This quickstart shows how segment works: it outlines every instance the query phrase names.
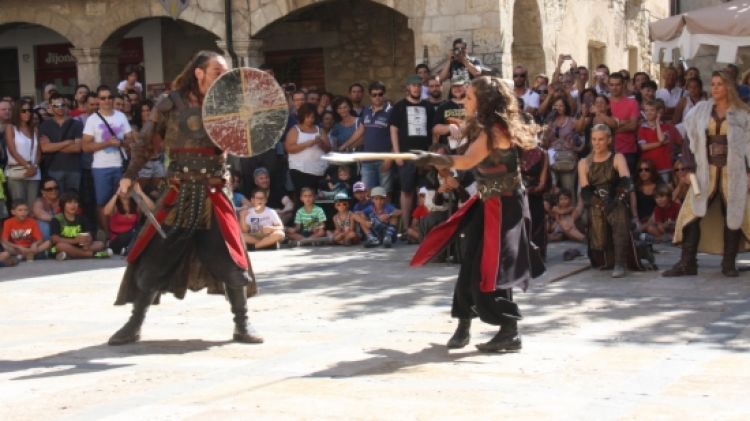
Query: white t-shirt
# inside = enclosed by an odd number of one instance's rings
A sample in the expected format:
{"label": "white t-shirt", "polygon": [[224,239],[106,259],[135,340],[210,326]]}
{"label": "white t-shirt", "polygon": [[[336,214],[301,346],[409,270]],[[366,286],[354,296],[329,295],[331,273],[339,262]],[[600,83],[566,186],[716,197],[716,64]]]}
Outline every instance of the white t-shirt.
{"label": "white t-shirt", "polygon": [[526,91],[520,98],[524,100],[524,108],[527,109],[531,108],[538,109],[540,106],[540,95],[528,87]]}
{"label": "white t-shirt", "polygon": [[675,86],[670,92],[667,88],[661,88],[656,91],[655,97],[664,101],[666,107],[671,108],[675,108],[677,104],[683,95],[683,89],[679,87]]}
{"label": "white t-shirt", "polygon": [[268,207],[265,207],[263,211],[258,213],[253,206],[246,212],[245,221],[249,229],[251,234],[253,234],[261,232],[263,227],[269,226],[283,226],[282,222],[275,210]]}
{"label": "white t-shirt", "polygon": [[[121,152],[119,148],[109,147],[93,153],[93,159],[92,168],[107,168],[120,167],[122,164]],[[91,114],[87,121],[82,134],[93,136],[95,143],[102,143],[113,138],[111,133],[100,117],[96,114]],[[126,135],[132,131],[131,127],[125,115],[117,110],[113,110],[113,114],[109,116],[102,115],[106,120],[118,139],[122,141]]]}
{"label": "white t-shirt", "polygon": [[[127,88],[127,80],[122,80],[117,86],[118,93],[119,92],[125,92]],[[139,94],[143,92],[143,88],[141,83],[137,81],[136,81],[134,86],[134,90],[138,92]]]}

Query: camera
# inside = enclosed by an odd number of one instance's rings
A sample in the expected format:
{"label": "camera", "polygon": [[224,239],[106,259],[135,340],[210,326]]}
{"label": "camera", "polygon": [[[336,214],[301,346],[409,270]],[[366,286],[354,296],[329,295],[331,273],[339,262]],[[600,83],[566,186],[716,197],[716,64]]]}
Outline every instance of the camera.
{"label": "camera", "polygon": [[460,47],[456,47],[458,48],[454,48],[453,52],[455,56],[456,55],[459,55],[465,51],[465,49]]}

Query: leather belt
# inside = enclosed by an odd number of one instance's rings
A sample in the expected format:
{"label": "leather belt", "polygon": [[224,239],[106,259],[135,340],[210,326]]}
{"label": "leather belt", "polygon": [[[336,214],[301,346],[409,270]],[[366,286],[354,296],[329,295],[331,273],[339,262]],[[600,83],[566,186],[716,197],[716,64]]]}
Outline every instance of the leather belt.
{"label": "leather belt", "polygon": [[728,151],[728,145],[724,144],[716,143],[712,143],[708,145],[709,153],[710,156],[723,156],[727,155]]}

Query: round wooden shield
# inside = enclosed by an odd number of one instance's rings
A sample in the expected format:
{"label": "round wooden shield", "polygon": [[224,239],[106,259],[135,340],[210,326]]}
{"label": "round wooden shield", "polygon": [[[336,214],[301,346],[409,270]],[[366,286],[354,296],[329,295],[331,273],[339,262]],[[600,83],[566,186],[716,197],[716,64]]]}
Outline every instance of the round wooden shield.
{"label": "round wooden shield", "polygon": [[260,154],[272,148],[281,137],[286,127],[289,110],[284,92],[273,77],[266,72],[253,68],[243,67],[234,69],[222,75],[211,85],[204,99],[202,110],[203,125],[210,139],[221,149],[237,156],[248,157]]}

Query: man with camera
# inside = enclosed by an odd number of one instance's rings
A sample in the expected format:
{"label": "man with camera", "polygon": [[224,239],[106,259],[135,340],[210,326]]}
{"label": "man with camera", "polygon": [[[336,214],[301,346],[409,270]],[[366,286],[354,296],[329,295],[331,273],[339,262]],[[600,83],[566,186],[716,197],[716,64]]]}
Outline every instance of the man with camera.
{"label": "man with camera", "polygon": [[470,57],[467,52],[467,44],[462,38],[458,38],[453,41],[453,47],[449,55],[448,60],[439,73],[439,80],[444,81],[449,80],[456,76],[461,76],[467,80],[472,79],[481,75],[481,64],[480,60],[474,57]]}

